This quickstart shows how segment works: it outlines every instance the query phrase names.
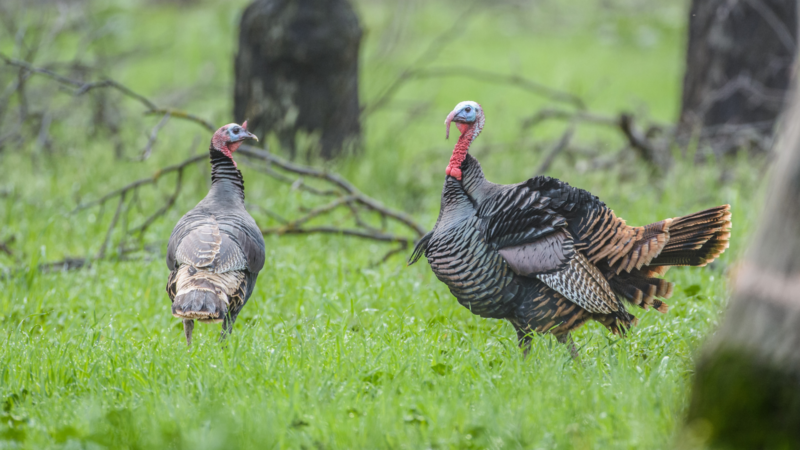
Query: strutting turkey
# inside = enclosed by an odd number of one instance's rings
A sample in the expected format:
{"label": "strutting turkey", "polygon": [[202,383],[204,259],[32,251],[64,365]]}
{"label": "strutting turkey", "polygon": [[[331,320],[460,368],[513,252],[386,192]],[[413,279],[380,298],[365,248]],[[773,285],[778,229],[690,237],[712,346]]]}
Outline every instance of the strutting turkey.
{"label": "strutting turkey", "polygon": [[451,122],[455,122],[461,133],[447,168],[439,216],[433,230],[418,241],[408,264],[413,264],[424,254],[437,278],[446,284],[459,303],[483,317],[509,320],[516,329],[520,343],[527,355],[532,333],[553,333],[560,342],[569,342],[573,357],[577,354],[569,334],[590,319],[598,321],[616,334],[622,334],[638,321],[627,310],[623,301],[647,309],[651,307],[663,313],[669,308],[663,301],[671,296],[674,284],[661,279],[670,266],[704,266],[719,256],[728,246],[731,224],[730,205],[724,205],[686,216],[668,219],[641,227],[629,226],[601,201],[590,193],[553,178],[538,176],[515,185],[499,185],[487,181],[477,160],[468,153],[469,147],[484,127],[485,117],[480,104],[467,100],[458,104],[445,121],[448,137]]}
{"label": "strutting turkey", "polygon": [[244,180],[233,159],[233,154],[245,139],[259,139],[248,131],[246,120],[241,126],[234,123],[219,128],[213,135],[209,149],[212,168],[212,185],[206,197],[194,208],[183,216],[172,232],[169,240],[166,263],[171,271],[166,288],[172,303],[172,314],[182,319],[187,344],[191,345],[194,320],[205,322],[223,322],[222,337],[230,333],[237,316],[253,292],[258,274],[265,262],[265,245],[258,226],[244,207]]}

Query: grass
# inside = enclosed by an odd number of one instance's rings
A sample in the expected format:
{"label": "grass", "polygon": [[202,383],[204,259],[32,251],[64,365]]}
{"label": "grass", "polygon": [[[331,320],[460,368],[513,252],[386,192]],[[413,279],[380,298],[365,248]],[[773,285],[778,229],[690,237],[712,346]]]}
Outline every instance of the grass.
{"label": "grass", "polygon": [[[334,236],[267,237],[267,264],[226,348],[217,344],[219,326],[197,326],[192,349],[185,347],[180,323],[170,315],[163,255],[123,262],[110,258],[82,271],[41,274],[37,263],[97,251],[113,211],[95,209],[72,215],[75,205],[206,148],[208,136],[190,124],[170,123],[149,160],[143,162],[115,159],[109,137],[92,135],[90,120],[77,114],[52,130],[60,139],[51,153],[31,143],[1,152],[0,241],[13,237],[13,257],[0,252],[0,342],[0,448],[431,448],[632,449],[669,447],[684,412],[697,349],[717,325],[727,300],[727,275],[755,222],[760,203],[759,172],[743,159],[726,162],[735,180],[722,185],[716,162],[699,166],[681,158],[665,177],[655,178],[637,161],[604,173],[589,171],[560,158],[548,173],[597,194],[632,224],[643,224],[728,202],[735,213],[732,248],[707,269],[671,269],[667,278],[678,283],[669,314],[635,311],[642,321],[627,339],[617,339],[596,323],[585,326],[575,335],[582,357],[577,363],[552,337],[534,339],[530,358],[523,361],[510,324],[475,317],[455,301],[423,262],[407,268],[400,256],[376,268],[369,267],[387,246]],[[459,64],[517,74],[582,95],[593,111],[613,113],[626,108],[668,122],[678,113],[684,9],[641,1],[573,0],[481,9],[466,20],[456,40],[445,46],[431,66]],[[545,155],[531,143],[556,138],[558,126],[533,135],[519,131],[520,120],[547,103],[512,87],[453,78],[408,82],[389,106],[365,122],[366,149],[358,157],[336,163],[334,168],[377,199],[412,213],[419,222],[432,227],[438,212],[442,174],[452,143],[443,141],[442,119],[457,102],[468,98],[482,102],[489,120],[474,148],[490,180],[509,183],[527,178]],[[111,66],[108,73],[163,104],[176,105],[220,123],[229,123],[232,58],[208,60],[208,55],[233,54],[238,11],[245,3],[184,5],[99,2],[91,23],[112,23],[103,52],[122,52],[142,46],[132,57]],[[366,28],[362,64],[362,97],[373,100],[464,8],[460,3],[396,3],[363,0],[357,4]],[[245,168],[248,201],[289,213],[310,199]],[[173,224],[207,192],[207,168],[190,170],[176,207],[147,232],[146,241],[165,243]],[[142,118],[135,104],[123,108],[125,152],[134,157],[157,118]],[[581,128],[577,140],[610,152],[618,143],[601,131]],[[140,197],[145,209],[172,189],[169,180]],[[77,38],[56,42],[49,51],[68,60]],[[4,37],[0,49],[10,54],[14,43]],[[88,50],[89,59],[102,55],[99,43]],[[253,213],[261,225],[270,225],[269,217]]]}

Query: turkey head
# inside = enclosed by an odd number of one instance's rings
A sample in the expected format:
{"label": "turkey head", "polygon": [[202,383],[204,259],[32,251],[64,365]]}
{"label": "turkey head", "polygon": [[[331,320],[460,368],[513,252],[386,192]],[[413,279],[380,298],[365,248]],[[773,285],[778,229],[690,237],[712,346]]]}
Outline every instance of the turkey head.
{"label": "turkey head", "polygon": [[461,165],[465,159],[472,141],[480,134],[485,122],[485,117],[482,109],[480,105],[473,101],[465,101],[458,104],[450,113],[445,120],[446,130],[446,138],[449,138],[450,122],[455,122],[461,134],[455,146],[449,163],[446,169],[446,175],[454,177],[460,181],[462,177]]}
{"label": "turkey head", "polygon": [[247,120],[241,126],[235,123],[228,124],[223,126],[216,131],[212,138],[211,145],[212,149],[219,151],[232,160],[236,167],[236,163],[233,159],[233,154],[239,147],[244,140],[251,139],[258,141],[258,137],[247,131]]}

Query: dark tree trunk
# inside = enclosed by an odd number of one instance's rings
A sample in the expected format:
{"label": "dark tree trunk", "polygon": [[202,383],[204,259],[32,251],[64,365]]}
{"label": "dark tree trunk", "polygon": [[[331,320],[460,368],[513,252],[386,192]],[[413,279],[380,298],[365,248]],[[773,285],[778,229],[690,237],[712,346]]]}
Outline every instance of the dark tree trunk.
{"label": "dark tree trunk", "polygon": [[679,137],[685,142],[696,135],[719,155],[736,148],[751,147],[755,143],[769,141],[777,118],[782,110],[792,77],[798,30],[797,0],[692,0],[689,21],[688,43],[679,130]]}
{"label": "dark tree trunk", "polygon": [[234,117],[238,122],[248,119],[252,129],[263,134],[275,133],[284,147],[294,156],[296,132],[312,133],[319,137],[320,155],[326,159],[334,157],[346,147],[360,141],[360,130],[358,88],[358,63],[359,47],[362,33],[357,16],[347,0],[256,0],[245,9],[240,24],[239,50],[235,63]]}
{"label": "dark tree trunk", "polygon": [[795,91],[792,108],[788,113],[778,148],[778,154],[766,207],[759,228],[735,278],[735,291],[722,326],[706,348],[698,363],[685,438],[687,442],[717,448],[750,449],[800,449],[800,95]]}

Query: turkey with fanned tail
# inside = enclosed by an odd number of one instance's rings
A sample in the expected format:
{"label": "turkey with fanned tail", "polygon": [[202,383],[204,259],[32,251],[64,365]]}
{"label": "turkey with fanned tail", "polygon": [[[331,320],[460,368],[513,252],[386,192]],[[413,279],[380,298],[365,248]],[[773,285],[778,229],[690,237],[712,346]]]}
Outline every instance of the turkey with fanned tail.
{"label": "turkey with fanned tail", "polygon": [[445,121],[448,136],[451,123],[455,123],[461,133],[446,170],[440,213],[433,230],[418,241],[408,264],[413,264],[424,254],[437,278],[446,284],[460,303],[482,317],[508,320],[515,326],[521,346],[527,351],[532,333],[553,333],[561,343],[571,341],[569,333],[591,319],[600,322],[616,334],[622,334],[637,321],[627,309],[626,304],[666,312],[668,307],[664,300],[672,296],[673,284],[661,278],[671,266],[704,266],[719,256],[728,246],[731,224],[730,206],[726,205],[640,227],[629,226],[601,201],[590,193],[549,177],[539,176],[514,185],[499,185],[486,180],[478,161],[468,153],[470,145],[482,130],[486,120],[480,104],[467,100],[458,104]]}

